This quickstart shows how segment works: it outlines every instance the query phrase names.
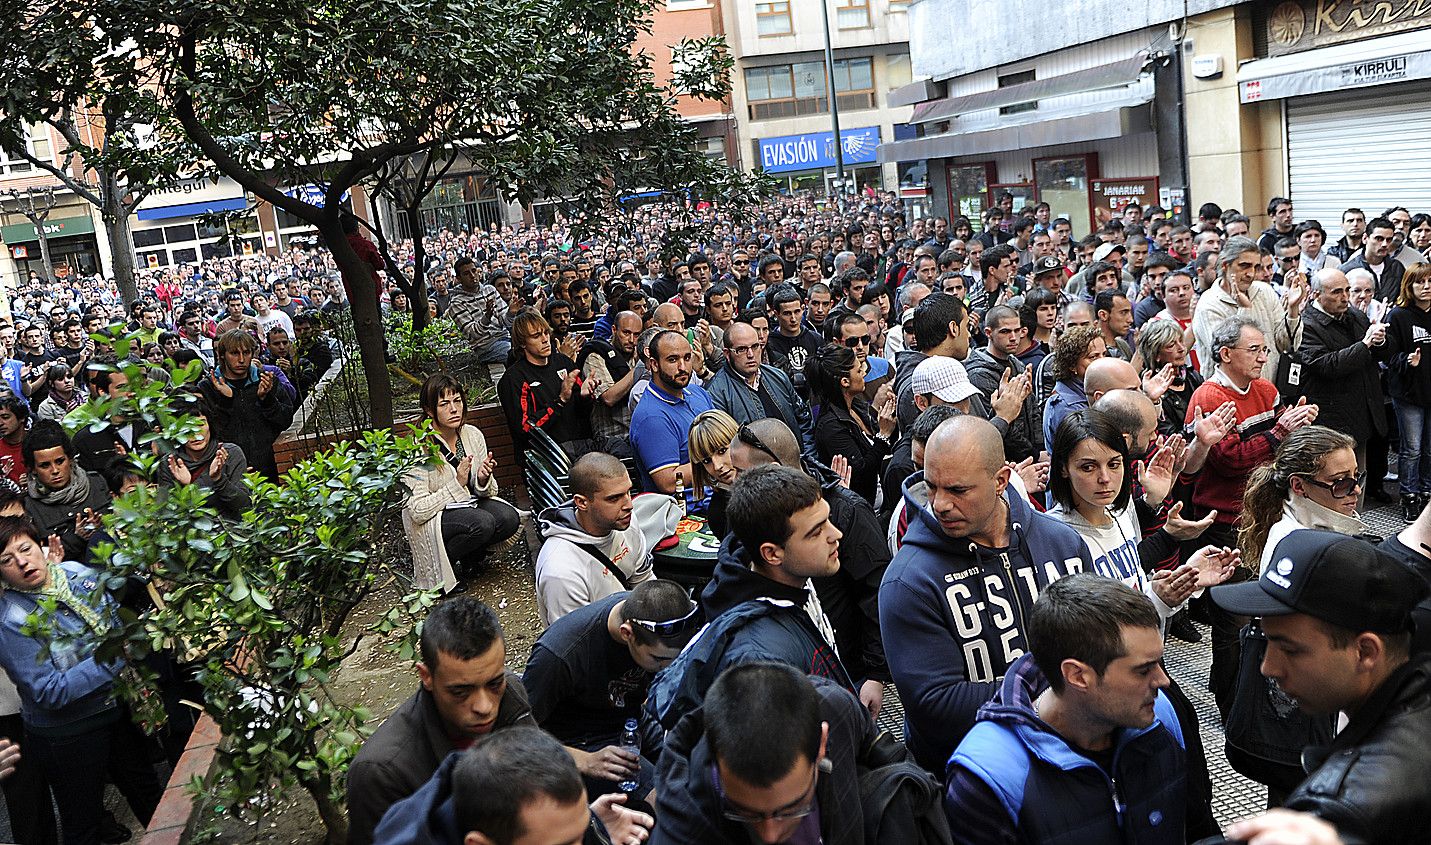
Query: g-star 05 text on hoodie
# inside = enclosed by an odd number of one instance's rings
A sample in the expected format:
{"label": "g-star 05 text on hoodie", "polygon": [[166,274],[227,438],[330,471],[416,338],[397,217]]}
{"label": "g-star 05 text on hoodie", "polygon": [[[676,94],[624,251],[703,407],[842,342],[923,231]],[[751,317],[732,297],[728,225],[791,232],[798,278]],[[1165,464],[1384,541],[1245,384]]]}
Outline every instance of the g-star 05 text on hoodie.
{"label": "g-star 05 text on hoodie", "polygon": [[1086,545],[1073,529],[1033,509],[1025,499],[1007,493],[1010,545],[1001,549],[983,548],[965,538],[948,537],[928,505],[909,491],[924,482],[924,473],[915,473],[905,483],[906,508],[912,514],[902,546],[887,569],[880,591],[880,620],[884,643],[900,645],[887,649],[886,659],[906,712],[906,744],[923,767],[941,774],[952,750],[973,725],[979,708],[993,696],[1009,666],[1026,651],[1027,616],[1042,589],[1057,579],[1092,567]]}

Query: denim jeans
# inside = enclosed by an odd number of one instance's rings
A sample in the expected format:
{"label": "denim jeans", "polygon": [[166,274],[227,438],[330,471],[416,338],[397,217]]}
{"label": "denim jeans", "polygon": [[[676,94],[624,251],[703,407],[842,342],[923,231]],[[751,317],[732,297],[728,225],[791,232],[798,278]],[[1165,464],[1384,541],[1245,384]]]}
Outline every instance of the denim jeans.
{"label": "denim jeans", "polygon": [[1399,465],[1399,489],[1403,496],[1431,492],[1431,441],[1431,426],[1427,426],[1427,409],[1411,403],[1393,400],[1400,436]]}
{"label": "denim jeans", "polygon": [[114,783],[140,822],[147,825],[156,808],[164,788],[150,762],[149,742],[131,720],[127,712],[120,711],[115,720],[74,736],[54,737],[27,731],[22,752],[39,767],[49,782],[59,809],[64,845],[98,845],[100,824],[104,813],[104,788],[107,780]]}
{"label": "denim jeans", "polygon": [[484,363],[506,363],[511,349],[510,340],[502,339],[495,341],[484,349],[479,350],[479,362]]}

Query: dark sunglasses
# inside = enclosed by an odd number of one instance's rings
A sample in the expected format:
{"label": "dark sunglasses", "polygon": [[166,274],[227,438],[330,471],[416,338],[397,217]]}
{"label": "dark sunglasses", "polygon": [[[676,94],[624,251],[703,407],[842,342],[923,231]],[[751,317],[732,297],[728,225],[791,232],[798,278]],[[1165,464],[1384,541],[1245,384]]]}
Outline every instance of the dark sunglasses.
{"label": "dark sunglasses", "polygon": [[1363,487],[1366,477],[1366,473],[1362,472],[1352,477],[1346,477],[1330,483],[1321,481],[1308,475],[1301,475],[1303,481],[1326,490],[1335,498],[1345,498],[1349,496],[1355,491]]}
{"label": "dark sunglasses", "polygon": [[634,624],[660,637],[666,638],[678,635],[686,631],[695,623],[699,623],[699,605],[692,600],[689,611],[683,616],[677,619],[662,621],[654,621],[635,619],[629,620]]}
{"label": "dark sunglasses", "polygon": [[860,346],[869,346],[872,338],[868,335],[845,338],[843,342],[846,347],[853,348]]}
{"label": "dark sunglasses", "polygon": [[760,439],[746,424],[742,424],[738,430],[737,439],[748,446],[764,453],[777,463],[779,463],[779,459],[770,447],[764,444]]}

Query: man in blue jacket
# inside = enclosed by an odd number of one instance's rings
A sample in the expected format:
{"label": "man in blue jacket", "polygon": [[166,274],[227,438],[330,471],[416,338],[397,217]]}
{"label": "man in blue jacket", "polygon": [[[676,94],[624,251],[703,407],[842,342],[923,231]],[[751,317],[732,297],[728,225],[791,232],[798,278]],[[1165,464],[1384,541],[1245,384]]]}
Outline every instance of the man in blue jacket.
{"label": "man in blue jacket", "polygon": [[1173,707],[1163,691],[1170,681],[1162,667],[1163,639],[1158,613],[1147,598],[1116,580],[1082,572],[1049,585],[1034,605],[1028,623],[1028,653],[1014,662],[994,698],[980,710],[977,722],[949,760],[945,807],[959,845],[1011,845],[1015,843],[1136,842],[1145,845],[1179,845],[1184,842],[1188,795],[1183,732]]}
{"label": "man in blue jacket", "polygon": [[[879,613],[883,642],[899,646],[886,649],[887,664],[905,707],[907,745],[923,767],[941,773],[951,752],[973,724],[979,708],[993,696],[1010,665],[1027,651],[1027,618],[1039,593],[1056,579],[1091,567],[1086,545],[1070,527],[1031,508],[1027,501],[1007,492],[1011,471],[1004,462],[1003,440],[991,423],[973,416],[959,416],[940,425],[925,446],[925,471],[911,476],[904,487],[909,523],[903,544],[886,571],[879,594]],[[920,481],[928,489],[928,503],[910,492]]]}
{"label": "man in blue jacket", "polygon": [[701,595],[701,606],[709,623],[676,660],[655,678],[648,697],[647,712],[669,731],[683,715],[700,706],[707,690],[724,669],[738,663],[770,659],[796,667],[803,673],[825,677],[852,691],[854,686],[834,647],[835,635],[809,579],[831,575],[838,571],[840,531],[830,522],[828,506],[816,481],[798,469],[769,464],[743,472],[732,487],[727,512],[731,532],[722,543],[714,578]]}

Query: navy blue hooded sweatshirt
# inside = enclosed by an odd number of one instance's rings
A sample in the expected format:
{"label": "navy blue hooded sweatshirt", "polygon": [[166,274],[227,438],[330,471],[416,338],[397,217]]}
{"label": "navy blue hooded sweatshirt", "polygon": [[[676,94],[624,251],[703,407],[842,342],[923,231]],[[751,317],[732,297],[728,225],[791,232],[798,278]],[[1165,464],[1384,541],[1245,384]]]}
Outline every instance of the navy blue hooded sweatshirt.
{"label": "navy blue hooded sweatshirt", "polygon": [[648,696],[645,712],[669,732],[682,717],[700,707],[706,691],[725,668],[744,662],[771,660],[785,663],[806,674],[828,678],[851,691],[855,687],[831,643],[812,620],[804,605],[813,598],[808,589],[790,587],[760,575],[750,568],[746,551],[733,534],[723,540],[713,580],[704,588],[700,604],[709,623],[674,661],[655,677]]}
{"label": "navy blue hooded sweatshirt", "polygon": [[967,539],[949,538],[921,498],[911,495],[911,488],[925,481],[923,472],[912,475],[903,487],[910,522],[902,546],[887,569],[880,591],[879,612],[887,662],[906,713],[906,744],[922,767],[941,775],[950,754],[973,725],[980,707],[992,698],[1009,666],[1026,651],[1026,619],[1041,589],[1061,577],[1092,568],[1086,545],[1074,530],[1053,518],[1033,510],[1024,498],[1008,495],[1011,545],[1005,549],[983,549]]}
{"label": "navy blue hooded sweatshirt", "polygon": [[[457,823],[452,785],[452,772],[464,751],[454,751],[447,756],[434,774],[416,793],[392,805],[382,819],[373,834],[373,845],[458,845],[463,842],[466,831],[461,831]],[[609,838],[602,823],[593,816],[582,845],[609,845]]]}

